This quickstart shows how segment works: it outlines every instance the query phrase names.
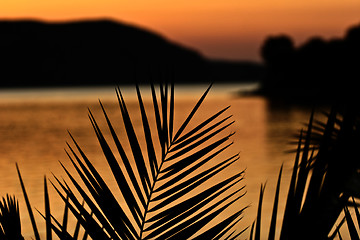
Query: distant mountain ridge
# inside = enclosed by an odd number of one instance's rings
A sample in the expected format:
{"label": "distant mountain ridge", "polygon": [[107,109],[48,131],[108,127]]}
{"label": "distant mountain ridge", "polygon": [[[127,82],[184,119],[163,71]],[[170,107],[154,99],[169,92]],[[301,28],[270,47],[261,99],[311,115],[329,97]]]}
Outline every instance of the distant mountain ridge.
{"label": "distant mountain ridge", "polygon": [[[262,67],[254,63],[235,63],[229,64],[210,61],[197,52],[173,43],[158,35],[135,27],[108,20],[92,20],[58,23],[47,23],[38,21],[26,20],[13,21],[3,20],[0,24],[0,87],[24,87],[98,85],[130,84],[136,81],[140,83],[159,80],[164,78],[172,79],[176,82],[183,83],[205,82],[229,81],[257,78]],[[253,68],[244,67],[250,64]]]}

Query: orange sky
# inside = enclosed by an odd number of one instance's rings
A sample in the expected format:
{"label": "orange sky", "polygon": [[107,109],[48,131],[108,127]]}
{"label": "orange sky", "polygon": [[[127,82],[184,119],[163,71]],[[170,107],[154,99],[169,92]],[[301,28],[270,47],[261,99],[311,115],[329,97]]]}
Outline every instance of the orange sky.
{"label": "orange sky", "polygon": [[98,1],[88,0],[0,0],[0,18],[35,18],[45,20],[67,20],[106,17],[141,26],[161,34],[168,38],[184,45],[200,51],[203,55],[214,58],[260,60],[259,48],[266,36],[282,33],[286,33],[294,38],[297,44],[304,42],[310,36],[321,36],[325,38],[342,37],[347,28],[360,22],[360,0],[313,0],[309,1],[281,0],[197,0],[193,1],[185,0],[180,1],[156,0],[104,0]]}

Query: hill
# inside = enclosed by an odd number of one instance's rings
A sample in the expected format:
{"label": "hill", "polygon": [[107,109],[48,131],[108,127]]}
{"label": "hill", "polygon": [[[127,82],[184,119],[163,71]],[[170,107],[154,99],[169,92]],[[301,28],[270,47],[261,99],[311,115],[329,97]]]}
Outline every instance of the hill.
{"label": "hill", "polygon": [[163,78],[172,79],[179,83],[239,81],[258,79],[263,67],[255,63],[213,61],[205,58],[197,52],[169,41],[157,34],[125,24],[108,20],[93,20],[57,23],[49,23],[28,20],[10,21],[2,20],[0,24],[0,70],[1,74],[0,87],[26,87],[59,86],[102,85],[129,84],[138,81],[156,81]]}

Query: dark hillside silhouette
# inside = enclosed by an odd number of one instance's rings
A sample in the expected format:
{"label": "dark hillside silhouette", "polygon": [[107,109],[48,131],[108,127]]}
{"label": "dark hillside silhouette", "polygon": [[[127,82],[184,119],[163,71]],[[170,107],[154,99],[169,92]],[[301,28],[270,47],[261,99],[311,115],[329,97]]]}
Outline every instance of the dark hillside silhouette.
{"label": "dark hillside silhouette", "polygon": [[[214,64],[195,51],[177,45],[166,40],[160,36],[141,29],[108,20],[91,20],[75,22],[61,23],[45,23],[37,21],[0,21],[0,87],[28,86],[35,87],[43,86],[76,85],[108,85],[133,83],[134,79],[144,79],[155,80],[161,78],[173,78],[175,82],[190,83],[204,81],[239,81],[243,73],[236,71],[226,79],[220,74],[219,79],[215,79],[211,71],[222,72],[223,65]],[[252,72],[246,69],[241,69],[238,71],[245,71],[247,75],[257,74],[258,71]],[[244,64],[236,62],[236,67]],[[256,65],[257,69],[261,69],[261,65]]]}
{"label": "dark hillside silhouette", "polygon": [[310,101],[341,101],[348,98],[354,98],[358,91],[358,83],[360,79],[360,74],[359,70],[360,62],[360,24],[349,29],[343,39],[334,39],[326,41],[318,37],[311,38],[305,43],[299,47],[295,48],[291,38],[283,35],[266,39],[261,49],[261,53],[266,67],[266,72],[263,84],[262,92],[267,95],[281,98],[285,97],[289,99],[291,98],[306,97]]}

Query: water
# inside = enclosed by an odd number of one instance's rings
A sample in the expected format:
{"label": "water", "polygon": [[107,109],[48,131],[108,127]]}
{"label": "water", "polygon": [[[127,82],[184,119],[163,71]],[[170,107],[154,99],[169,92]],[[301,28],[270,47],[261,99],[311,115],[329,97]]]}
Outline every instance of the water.
{"label": "water", "polygon": [[[24,237],[29,240],[32,234],[15,166],[18,162],[32,205],[44,213],[43,194],[43,179],[45,175],[52,180],[52,172],[57,176],[66,176],[60,166],[59,161],[70,167],[69,161],[65,153],[66,141],[71,142],[67,130],[71,132],[87,154],[94,159],[101,159],[100,150],[89,120],[87,116],[89,107],[102,125],[103,121],[98,102],[98,98],[102,100],[111,117],[115,122],[120,119],[114,88],[105,87],[101,88],[39,89],[35,90],[9,90],[0,92],[0,172],[2,179],[0,183],[0,193],[3,197],[6,193],[15,194],[19,198]],[[239,96],[233,94],[238,90],[247,88],[247,90],[257,86],[225,85],[214,86],[199,112],[196,119],[201,119],[231,104],[228,114],[236,121],[227,132],[236,132],[232,139],[234,143],[229,152],[234,153],[240,152],[240,161],[231,169],[232,173],[246,169],[245,181],[247,194],[235,207],[251,206],[245,213],[244,218],[238,225],[239,230],[247,227],[255,218],[260,184],[267,182],[263,207],[264,215],[264,233],[267,232],[275,190],[277,177],[281,164],[284,164],[284,172],[280,208],[280,214],[283,207],[294,157],[294,155],[284,152],[296,148],[288,142],[294,140],[293,136],[308,120],[310,113],[310,109],[297,107],[289,107],[285,108],[273,106],[267,99],[261,97]],[[194,105],[207,86],[181,86],[176,89],[175,110],[178,125],[183,121],[186,115]],[[141,122],[137,110],[137,104],[133,88],[125,87],[123,91],[129,111],[134,113],[134,125],[140,127]],[[63,209],[62,202],[51,189],[51,204],[54,215],[61,216]],[[98,160],[95,164],[104,174],[108,169],[102,161]],[[44,229],[41,217],[35,213],[40,229]],[[145,104],[149,105],[149,92],[145,90]]]}

